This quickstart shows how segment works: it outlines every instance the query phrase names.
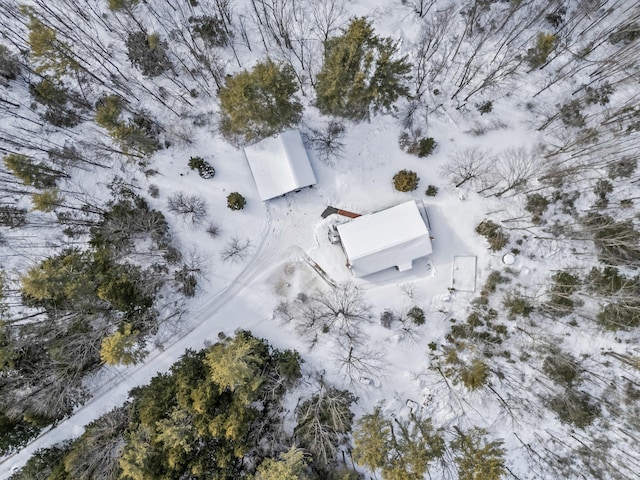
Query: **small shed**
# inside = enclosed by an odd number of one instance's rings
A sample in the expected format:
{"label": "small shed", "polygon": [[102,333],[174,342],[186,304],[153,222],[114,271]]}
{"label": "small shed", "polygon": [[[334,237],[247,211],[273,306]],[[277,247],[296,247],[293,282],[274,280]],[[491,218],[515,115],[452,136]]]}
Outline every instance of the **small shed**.
{"label": "small shed", "polygon": [[432,248],[430,236],[427,224],[415,201],[409,201],[399,205],[371,214],[362,216],[337,227],[343,249],[347,258],[348,264],[354,276],[361,277],[394,267],[401,271],[412,269],[413,260],[432,254]]}
{"label": "small shed", "polygon": [[307,152],[303,144],[301,135],[297,128],[263,140],[244,148],[245,155],[252,173],[261,200],[265,201],[308,186],[314,185],[317,181],[311,166]]}

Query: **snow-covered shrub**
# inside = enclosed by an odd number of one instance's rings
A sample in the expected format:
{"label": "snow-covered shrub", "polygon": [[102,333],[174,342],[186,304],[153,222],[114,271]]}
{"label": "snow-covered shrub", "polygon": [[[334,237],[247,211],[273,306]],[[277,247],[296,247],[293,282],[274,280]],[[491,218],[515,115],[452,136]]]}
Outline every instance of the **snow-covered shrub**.
{"label": "snow-covered shrub", "polygon": [[197,277],[193,271],[185,265],[182,269],[175,271],[174,278],[178,284],[178,289],[181,293],[187,297],[192,297],[196,294],[197,281]]}
{"label": "snow-covered shrub", "polygon": [[417,325],[422,325],[424,324],[426,320],[424,312],[420,307],[414,306],[412,307],[411,307],[407,313],[407,317],[408,317]]}
{"label": "snow-covered shrub", "polygon": [[572,386],[578,379],[580,372],[580,366],[575,357],[568,353],[562,351],[558,348],[554,346],[549,349],[549,355],[546,356],[543,362],[542,369],[547,376],[553,381],[558,384],[567,387]]}
{"label": "snow-covered shrub", "polygon": [[21,226],[25,224],[26,220],[27,211],[28,210],[8,205],[6,206],[0,206],[0,225],[5,226],[11,228],[16,228]]}
{"label": "snow-covered shrub", "polygon": [[625,45],[628,45],[634,42],[638,38],[640,38],[640,24],[638,23],[629,24],[623,25],[616,31],[610,34],[609,40],[612,44],[616,44],[621,42]]}
{"label": "snow-covered shrub", "polygon": [[614,92],[613,87],[606,81],[599,87],[585,86],[585,101],[589,104],[598,104],[603,106],[609,103],[611,94]]}
{"label": "snow-covered shrub", "polygon": [[515,292],[513,292],[507,295],[506,295],[503,301],[503,305],[507,310],[509,319],[514,319],[519,316],[524,317],[529,317],[534,308],[530,302],[526,298]]}
{"label": "snow-covered shrub", "polygon": [[572,312],[575,306],[575,301],[572,297],[575,292],[580,288],[580,281],[579,277],[573,275],[566,271],[557,271],[552,277],[553,283],[550,289],[550,300],[544,305],[551,313],[560,316],[564,316]]}
{"label": "snow-covered shrub", "polygon": [[435,150],[437,143],[433,137],[421,137],[421,130],[412,130],[408,132],[405,131],[400,134],[399,141],[400,147],[409,154],[415,155],[421,158],[428,156]]}
{"label": "snow-covered shrub", "polygon": [[532,214],[532,221],[535,223],[540,223],[541,217],[547,209],[550,202],[546,197],[538,193],[535,193],[527,195],[525,209]]}
{"label": "snow-covered shrub", "polygon": [[209,162],[205,161],[202,157],[197,156],[195,157],[190,157],[188,165],[191,170],[198,170],[198,173],[201,178],[208,179],[215,177],[215,170],[213,166]]}
{"label": "snow-covered shrub", "polygon": [[214,238],[219,236],[221,232],[221,228],[219,224],[214,222],[212,222],[207,226],[206,231],[210,236]]}
{"label": "snow-covered shrub", "polygon": [[485,220],[476,226],[475,231],[480,235],[484,236],[489,243],[489,245],[492,251],[499,251],[507,245],[509,237],[508,234],[503,231],[502,227],[490,220]]}
{"label": "snow-covered shrub", "polygon": [[613,162],[608,165],[608,175],[610,179],[623,178],[628,178],[633,174],[637,167],[637,159],[632,157],[625,157],[620,160]]}
{"label": "snow-covered shrub", "polygon": [[559,110],[561,120],[565,125],[573,127],[584,127],[586,123],[586,120],[580,109],[581,107],[581,102],[576,99],[562,105]]}
{"label": "snow-covered shrub", "polygon": [[403,192],[408,192],[416,190],[418,186],[420,180],[416,172],[404,169],[395,174],[393,178],[393,183],[396,190]]}
{"label": "snow-covered shrub", "polygon": [[152,77],[156,77],[172,67],[167,54],[167,43],[161,40],[157,33],[148,34],[142,31],[137,31],[129,34],[126,42],[128,58],[145,76]]}
{"label": "snow-covered shrub", "polygon": [[426,190],[425,193],[426,196],[430,196],[432,197],[437,195],[439,188],[433,185],[429,185]]}
{"label": "snow-covered shrub", "polygon": [[16,56],[10,52],[8,48],[0,43],[0,77],[6,80],[11,80],[15,79],[20,71],[20,65]]}
{"label": "snow-covered shrub", "polygon": [[477,110],[482,115],[492,112],[493,106],[493,105],[492,101],[484,101],[486,102],[479,103],[475,105]]}
{"label": "snow-covered shrub", "polygon": [[600,408],[591,396],[586,393],[572,389],[567,389],[566,391],[549,399],[548,404],[549,408],[557,415],[561,422],[574,425],[579,428],[584,428],[591,424],[600,413]]}
{"label": "snow-covered shrub", "polygon": [[234,210],[242,210],[246,204],[246,200],[244,196],[237,192],[231,192],[227,197],[227,205],[229,209]]}
{"label": "snow-covered shrub", "polygon": [[189,22],[191,23],[193,32],[199,36],[208,47],[223,47],[228,45],[230,33],[225,27],[224,22],[217,16],[210,16],[207,15],[199,17],[190,17]]}
{"label": "snow-covered shrub", "polygon": [[609,201],[607,197],[608,194],[613,192],[613,186],[611,182],[605,179],[599,179],[594,187],[594,193],[599,197],[595,204],[596,208],[604,208],[608,205]]}
{"label": "snow-covered shrub", "polygon": [[68,105],[76,103],[66,87],[61,82],[45,78],[39,82],[29,85],[29,90],[35,101],[44,106],[46,110],[42,117],[46,121],[55,126],[66,127],[72,127],[80,123],[81,119],[77,112]]}
{"label": "snow-covered shrub", "polygon": [[528,49],[525,58],[531,68],[534,69],[541,67],[546,63],[547,59],[556,47],[558,43],[557,37],[553,34],[539,33],[536,39],[536,43],[534,47]]}
{"label": "snow-covered shrub", "polygon": [[380,316],[380,321],[381,325],[385,328],[390,329],[393,323],[396,319],[394,314],[393,312],[389,310],[385,310]]}

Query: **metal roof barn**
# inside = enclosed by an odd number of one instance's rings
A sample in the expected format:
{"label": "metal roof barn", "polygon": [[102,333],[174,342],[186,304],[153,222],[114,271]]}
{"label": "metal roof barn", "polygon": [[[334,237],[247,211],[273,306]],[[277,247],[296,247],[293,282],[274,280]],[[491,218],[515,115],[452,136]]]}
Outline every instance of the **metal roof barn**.
{"label": "metal roof barn", "polygon": [[311,166],[310,161],[299,131],[294,129],[286,131],[276,136],[267,138],[243,149],[256,184],[260,199],[264,201],[280,196],[292,191],[316,184],[317,180]]}

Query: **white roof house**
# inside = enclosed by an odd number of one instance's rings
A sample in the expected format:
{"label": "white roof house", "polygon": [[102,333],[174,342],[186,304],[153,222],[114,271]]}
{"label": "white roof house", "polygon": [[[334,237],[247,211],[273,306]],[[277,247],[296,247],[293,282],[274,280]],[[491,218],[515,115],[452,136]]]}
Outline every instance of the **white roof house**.
{"label": "white roof house", "polygon": [[337,226],[342,246],[354,276],[360,277],[394,267],[401,271],[411,269],[413,260],[423,257],[433,252],[428,228],[415,201],[409,201],[379,212],[359,217],[347,223]]}
{"label": "white roof house", "polygon": [[259,193],[261,200],[265,201],[317,183],[315,175],[313,171],[299,131],[294,129],[286,131],[276,136],[268,138],[244,148],[245,154]]}

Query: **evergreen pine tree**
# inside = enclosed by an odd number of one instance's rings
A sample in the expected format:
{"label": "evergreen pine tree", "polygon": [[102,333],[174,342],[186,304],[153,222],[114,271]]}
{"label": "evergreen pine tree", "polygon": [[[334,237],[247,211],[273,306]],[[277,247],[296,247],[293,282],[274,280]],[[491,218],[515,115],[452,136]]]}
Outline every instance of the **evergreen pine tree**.
{"label": "evergreen pine tree", "polygon": [[298,89],[292,67],[268,60],[257,64],[251,71],[243,71],[227,79],[226,84],[219,90],[218,95],[222,112],[220,127],[223,135],[232,142],[249,143],[276,134],[283,130],[296,124],[300,119],[303,107],[294,95]]}
{"label": "evergreen pine tree", "polygon": [[22,181],[26,185],[31,185],[37,188],[51,188],[56,186],[56,180],[63,173],[54,171],[43,164],[34,162],[34,160],[22,154],[10,154],[3,157],[3,162],[8,169],[13,173],[15,177]]}
{"label": "evergreen pine tree", "polygon": [[69,303],[77,306],[84,299],[95,291],[95,287],[90,269],[90,264],[87,255],[73,249],[69,249],[54,257],[46,259],[38,265],[32,268],[21,279],[23,295],[26,299],[37,303],[42,302],[49,302],[60,308],[63,303]]}
{"label": "evergreen pine tree", "polygon": [[458,468],[459,480],[473,480],[477,479],[490,480],[500,480],[506,471],[504,464],[504,451],[501,447],[503,441],[489,441],[485,438],[487,433],[484,429],[474,428],[465,433],[459,430],[457,439],[451,444],[456,454],[455,462]]}
{"label": "evergreen pine tree", "polygon": [[397,45],[389,38],[383,38],[376,36],[370,22],[365,18],[354,18],[342,35],[330,39],[325,42],[324,64],[317,78],[316,91],[318,108],[324,113],[356,120],[363,120],[369,118],[371,108],[375,112],[384,109],[389,109],[399,96],[408,94],[408,90],[404,84],[411,67],[406,58],[394,59],[397,53]]}
{"label": "evergreen pine tree", "polygon": [[445,451],[445,443],[440,431],[434,429],[429,418],[420,418],[412,414],[408,420],[397,419],[393,421],[382,414],[379,406],[372,413],[364,416],[358,421],[356,430],[354,434],[354,444],[353,457],[355,462],[374,471],[380,469],[382,473],[382,480],[422,480],[427,472],[432,461],[442,457]]}
{"label": "evergreen pine tree", "polygon": [[354,441],[353,458],[356,463],[366,467],[373,472],[381,468],[386,464],[388,455],[391,448],[390,435],[391,425],[389,421],[382,413],[381,409],[378,405],[371,414],[365,415],[358,420],[356,429],[354,433]]}
{"label": "evergreen pine tree", "polygon": [[219,343],[213,346],[207,353],[206,362],[210,370],[210,377],[213,382],[219,385],[221,389],[228,389],[240,396],[249,403],[251,399],[251,394],[257,390],[263,380],[259,374],[260,369],[264,362],[266,352],[263,342],[247,334],[238,333],[234,338],[224,343]]}
{"label": "evergreen pine tree", "polygon": [[132,325],[126,322],[121,329],[110,336],[103,339],[100,351],[100,356],[103,362],[109,365],[114,365],[118,364],[129,365],[135,364],[144,357],[145,352],[138,347],[138,338],[139,332],[132,330]]}
{"label": "evergreen pine tree", "polygon": [[38,193],[33,193],[31,196],[33,206],[33,210],[45,212],[52,212],[56,207],[60,205],[62,199],[57,188],[50,188]]}
{"label": "evergreen pine tree", "polygon": [[279,460],[273,459],[267,459],[259,466],[254,480],[305,480],[309,478],[304,472],[307,464],[304,451],[302,449],[292,446],[288,451],[281,454]]}
{"label": "evergreen pine tree", "polygon": [[40,63],[35,72],[41,73],[47,70],[51,70],[56,78],[78,69],[78,63],[74,58],[73,53],[68,44],[58,40],[56,31],[39,20],[28,7],[24,7],[23,11],[30,19],[28,26],[29,32],[28,41],[31,48],[31,56]]}

